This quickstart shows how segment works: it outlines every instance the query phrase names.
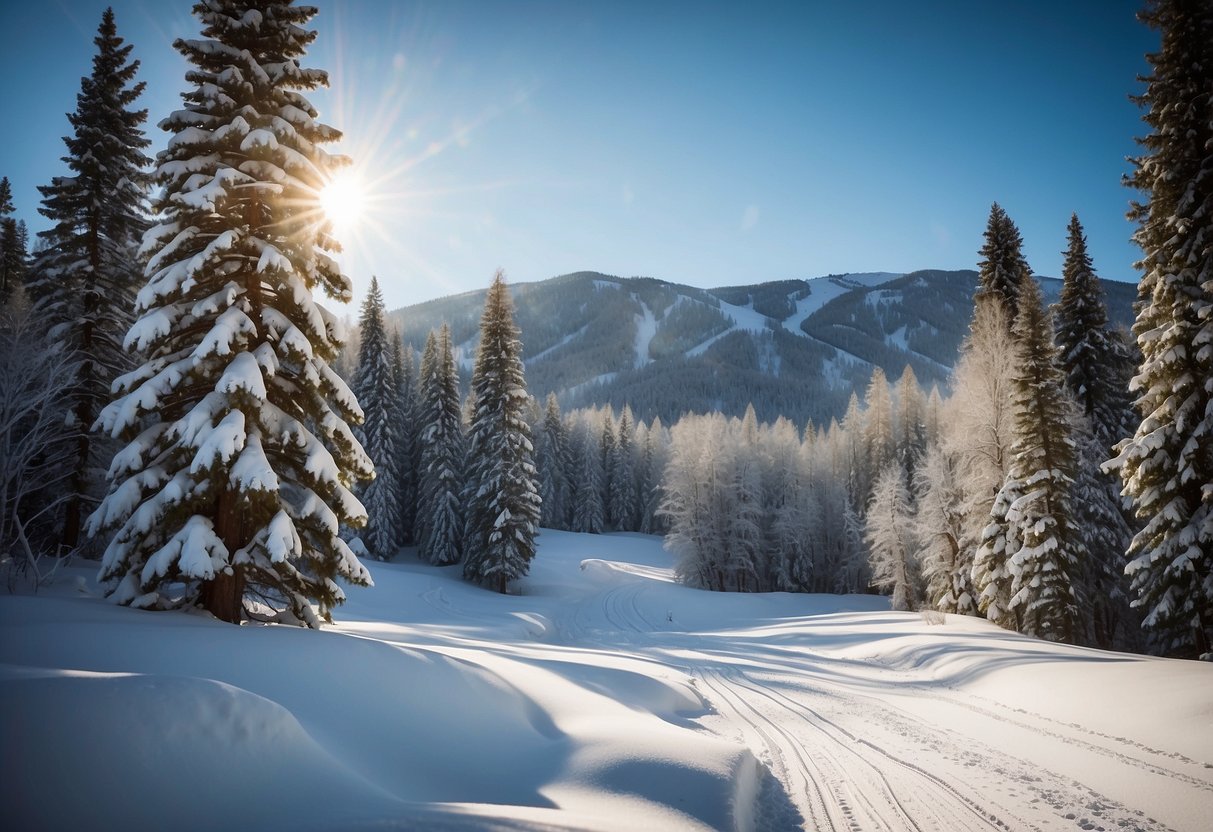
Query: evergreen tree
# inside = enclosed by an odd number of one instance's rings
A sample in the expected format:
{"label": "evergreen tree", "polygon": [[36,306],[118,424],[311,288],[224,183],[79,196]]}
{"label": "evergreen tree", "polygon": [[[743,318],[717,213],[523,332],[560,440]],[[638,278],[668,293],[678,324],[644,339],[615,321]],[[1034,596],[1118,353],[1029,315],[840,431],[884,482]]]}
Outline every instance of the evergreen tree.
{"label": "evergreen tree", "polygon": [[546,527],[560,529],[568,527],[569,495],[569,450],[565,427],[555,393],[549,393],[546,402],[537,450],[537,463],[540,475],[540,494],[542,502],[543,522]]}
{"label": "evergreen tree", "polygon": [[420,479],[422,448],[420,441],[420,420],[418,416],[420,393],[420,384],[416,371],[415,353],[411,345],[404,345],[401,334],[397,331],[393,362],[397,435],[396,473],[398,513],[397,539],[401,545],[410,545],[421,540],[418,528],[420,503],[419,483]]}
{"label": "evergreen tree", "polygon": [[40,212],[55,225],[40,235],[44,246],[28,280],[28,292],[49,325],[53,337],[73,351],[79,362],[70,404],[75,441],[61,543],[71,550],[78,544],[83,508],[99,499],[102,473],[114,448],[92,441],[88,430],[109,398],[112,381],[132,365],[121,345],[129,325],[140,274],[137,259],[138,242],[147,228],[145,199],[148,159],[142,151],[149,143],[141,129],[148,111],[131,109],[145,87],[143,82],[133,83],[140,62],[130,60],[131,47],[118,36],[112,9],[105,9],[95,42],[97,48],[91,75],[82,79],[75,112],[68,115],[74,134],[64,139],[69,154],[62,159],[72,174],[55,178],[49,186],[39,188],[44,200]]}
{"label": "evergreen tree", "polygon": [[1120,626],[1131,617],[1123,580],[1126,553],[1132,534],[1118,500],[1118,479],[1099,470],[1115,442],[1131,432],[1132,412],[1127,383],[1129,359],[1121,337],[1109,331],[1102,290],[1096,277],[1080,222],[1075,214],[1070,220],[1061,296],[1055,312],[1056,338],[1067,389],[1081,410],[1076,431],[1079,459],[1072,502],[1076,527],[1087,546],[1088,555],[1075,584],[1083,626],[1083,639],[1106,649],[1121,643]]}
{"label": "evergreen tree", "polygon": [[633,444],[634,434],[632,413],[629,407],[625,405],[620,417],[617,439],[612,451],[610,480],[611,486],[610,498],[611,506],[609,513],[614,519],[616,528],[621,531],[635,531],[638,527],[636,505],[637,500],[634,469],[635,465]]}
{"label": "evergreen tree", "polygon": [[1032,279],[1031,270],[1022,253],[1022,238],[1019,231],[1011,219],[998,204],[993,203],[984,236],[985,242],[979,253],[983,258],[979,263],[979,297],[998,297],[1006,306],[1008,327],[1013,323],[1018,313],[1019,299],[1023,284]]}
{"label": "evergreen tree", "polygon": [[1132,410],[1129,393],[1124,384],[1124,366],[1129,363],[1126,349],[1118,336],[1109,330],[1102,289],[1093,269],[1082,227],[1076,215],[1072,215],[1068,230],[1069,241],[1063,265],[1063,285],[1055,316],[1056,337],[1067,388],[1080,407],[1082,413],[1091,423],[1095,438],[1105,445],[1105,452],[1131,431]]}
{"label": "evergreen tree", "polygon": [[1013,385],[1014,435],[1011,466],[995,504],[992,525],[999,528],[985,538],[993,542],[992,559],[1010,580],[998,588],[999,596],[990,607],[1014,616],[1020,632],[1057,641],[1074,641],[1076,608],[1073,585],[1086,554],[1073,522],[1069,499],[1075,471],[1075,451],[1071,433],[1072,403],[1065,390],[1053,340],[1051,323],[1044,309],[1036,282],[1032,279],[1021,286],[1019,317],[1014,326],[1019,362]]}
{"label": "evergreen tree", "polygon": [[11,185],[7,177],[2,177],[0,181],[0,305],[7,304],[13,292],[22,285],[26,267],[28,242],[24,224],[10,215],[16,210],[12,200]]}
{"label": "evergreen tree", "polygon": [[1147,110],[1143,118],[1152,131],[1138,142],[1144,150],[1127,182],[1147,195],[1147,202],[1134,204],[1130,217],[1141,224],[1133,238],[1143,251],[1137,320],[1134,329],[1143,358],[1136,384],[1141,421],[1134,435],[1119,445],[1115,466],[1144,526],[1132,541],[1129,569],[1136,604],[1146,611],[1144,622],[1160,649],[1187,655],[1213,655],[1213,277],[1213,233],[1209,232],[1213,208],[1213,70],[1213,4],[1196,0],[1152,0],[1138,17],[1161,34],[1161,50],[1147,56],[1152,69],[1145,92],[1134,100]]}
{"label": "evergreen tree", "polygon": [[367,515],[346,484],[373,476],[373,466],[346,423],[363,417],[353,394],[329,366],[340,346],[340,323],[311,299],[315,289],[348,303],[351,286],[328,253],[339,249],[319,209],[317,193],[344,159],[325,154],[319,146],[341,135],[316,121],[316,112],[301,92],[327,84],[327,74],[298,64],[316,32],[304,28],[316,10],[280,2],[212,2],[193,7],[203,26],[202,37],[173,44],[191,64],[184,107],[161,123],[173,135],[158,159],[158,220],[144,237],[147,283],[137,295],[136,320],[125,342],[140,353],[144,365],[114,382],[118,399],[105,408],[98,421],[106,432],[129,441],[110,467],[112,489],[89,522],[91,533],[116,529],[103,560],[100,576],[112,601],[142,608],[200,604],[224,621],[240,621],[246,592],[284,607],[297,620],[316,627],[345,596],[336,580],[369,586],[371,577],[338,535],[339,524],[362,525]]}
{"label": "evergreen tree", "polygon": [[638,474],[638,494],[640,501],[640,518],[638,526],[639,531],[646,534],[660,534],[666,526],[658,513],[662,499],[662,491],[661,484],[665,467],[666,449],[667,444],[665,438],[666,431],[659,418],[655,417],[645,432]]}
{"label": "evergreen tree", "polygon": [[604,515],[604,526],[608,528],[616,527],[617,519],[612,512],[613,504],[611,498],[613,487],[613,463],[616,447],[616,439],[613,413],[611,407],[603,408],[601,430],[599,438],[599,448],[601,477],[600,484],[600,501],[603,507]]}
{"label": "evergreen tree", "polygon": [[393,371],[392,345],[385,330],[384,303],[377,279],[373,277],[360,317],[361,342],[354,391],[364,415],[364,422],[356,434],[376,469],[376,477],[365,486],[360,496],[369,517],[362,537],[370,553],[381,560],[389,559],[397,552],[400,521],[400,491],[397,475],[399,400],[397,384]]}
{"label": "evergreen tree", "polygon": [[903,468],[907,484],[912,482],[913,472],[926,448],[926,415],[927,405],[912,367],[907,364],[897,384],[896,451],[896,455]]}
{"label": "evergreen tree", "polygon": [[575,426],[572,433],[571,454],[574,466],[572,499],[573,503],[571,529],[576,532],[598,534],[604,530],[606,512],[602,500],[602,461],[599,444],[600,436],[596,436],[588,420],[583,420]]}
{"label": "evergreen tree", "polygon": [[458,563],[463,557],[463,514],[460,490],[463,483],[465,449],[461,421],[458,371],[454,359],[449,326],[444,323],[436,340],[430,333],[423,356],[421,379],[421,457],[418,502],[420,556],[431,563],[440,565]]}
{"label": "evergreen tree", "polygon": [[517,327],[502,273],[498,272],[488,292],[480,329],[480,340],[472,382],[474,408],[469,437],[464,577],[504,593],[510,581],[526,575],[535,552],[535,539],[540,517],[540,501],[529,426],[525,418],[527,398]]}

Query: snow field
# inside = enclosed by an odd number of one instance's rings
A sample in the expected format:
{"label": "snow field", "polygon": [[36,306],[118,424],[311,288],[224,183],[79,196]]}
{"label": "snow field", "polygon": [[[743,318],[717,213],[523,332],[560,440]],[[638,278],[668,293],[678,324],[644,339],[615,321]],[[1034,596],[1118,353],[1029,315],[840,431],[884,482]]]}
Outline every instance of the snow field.
{"label": "snow field", "polygon": [[0,705],[4,767],[0,796],[4,828],[288,828],[581,829],[1204,830],[1213,810],[1213,667],[1034,642],[974,619],[891,612],[881,597],[705,593],[675,584],[659,539],[640,535],[581,535],[545,530],[521,595],[500,596],[460,581],[458,568],[418,565],[406,551],[396,563],[370,565],[377,587],[352,591],[334,626],[317,633],[283,626],[230,627],[200,614],[138,612],[94,598],[77,568],[39,597],[0,595]]}

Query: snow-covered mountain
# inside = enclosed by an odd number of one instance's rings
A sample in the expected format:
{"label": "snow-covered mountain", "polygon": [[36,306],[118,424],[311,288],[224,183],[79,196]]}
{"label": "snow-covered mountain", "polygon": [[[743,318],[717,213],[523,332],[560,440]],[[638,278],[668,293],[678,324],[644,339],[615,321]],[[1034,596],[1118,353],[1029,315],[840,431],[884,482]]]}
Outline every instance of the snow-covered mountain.
{"label": "snow-covered mountain", "polygon": [[[686,411],[739,413],[752,401],[763,420],[782,414],[799,421],[841,416],[852,390],[862,390],[876,365],[895,380],[909,364],[925,387],[946,381],[970,322],[977,272],[924,270],[910,273],[858,273],[705,290],[649,278],[620,278],[587,271],[511,287],[523,340],[528,386],[539,398],[556,391],[564,407],[629,403],[641,417],[671,419]],[[390,313],[408,341],[419,351],[429,330],[449,321],[465,367],[471,367],[485,292],[477,291],[414,305]],[[1134,285],[1108,282],[1104,283],[1112,321],[1126,326],[1131,320]],[[1061,283],[1054,278],[1041,278],[1047,300],[1057,300]]]}

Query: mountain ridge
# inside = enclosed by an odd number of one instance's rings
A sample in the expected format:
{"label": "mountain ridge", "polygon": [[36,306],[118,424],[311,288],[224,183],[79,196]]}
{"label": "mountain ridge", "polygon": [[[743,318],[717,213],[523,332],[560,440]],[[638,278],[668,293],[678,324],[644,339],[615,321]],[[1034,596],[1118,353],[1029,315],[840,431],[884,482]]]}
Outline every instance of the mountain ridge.
{"label": "mountain ridge", "polygon": [[[738,416],[750,402],[764,421],[783,415],[796,421],[822,423],[841,415],[853,390],[862,393],[874,367],[880,366],[892,381],[911,365],[924,388],[945,384],[971,320],[976,271],[927,269],[906,273],[885,272],[853,273],[703,289],[647,277],[620,277],[586,270],[511,286],[530,392],[540,399],[554,391],[564,408],[629,404],[639,418],[671,420],[685,412],[721,411]],[[449,322],[462,368],[471,371],[485,290],[475,290],[392,310],[388,318],[418,352],[429,330]],[[1102,281],[1112,325],[1131,324],[1136,285]],[[1047,302],[1057,301],[1061,280],[1038,276]]]}

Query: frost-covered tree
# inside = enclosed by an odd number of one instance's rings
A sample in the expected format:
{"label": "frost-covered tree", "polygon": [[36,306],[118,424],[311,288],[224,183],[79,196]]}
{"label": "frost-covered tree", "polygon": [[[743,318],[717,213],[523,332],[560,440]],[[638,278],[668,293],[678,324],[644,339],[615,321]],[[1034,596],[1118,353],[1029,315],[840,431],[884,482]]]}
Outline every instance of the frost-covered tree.
{"label": "frost-covered tree", "polygon": [[896,386],[896,455],[905,473],[907,485],[911,482],[913,472],[926,448],[926,416],[927,404],[912,367],[907,364]]}
{"label": "frost-covered tree", "polygon": [[610,483],[611,487],[609,515],[614,518],[615,527],[621,531],[636,531],[638,524],[636,505],[637,501],[635,477],[634,442],[634,430],[632,413],[629,407],[625,405],[620,416],[616,440],[612,450]]}
{"label": "frost-covered tree", "polygon": [[535,552],[535,540],[540,518],[540,503],[530,430],[525,415],[528,401],[521,357],[521,347],[503,274],[499,270],[488,292],[480,329],[480,341],[472,379],[473,413],[469,432],[464,571],[465,578],[505,593],[510,581],[526,575]]}
{"label": "frost-covered tree", "polygon": [[71,434],[64,429],[65,403],[74,380],[74,358],[61,342],[49,337],[41,321],[33,314],[21,288],[17,287],[0,313],[0,551],[23,571],[32,569],[36,581],[38,557],[53,550],[53,535],[38,534],[48,526],[48,520],[69,495],[63,484],[70,475]]}
{"label": "frost-covered tree", "polygon": [[812,557],[816,515],[808,480],[808,466],[797,429],[789,420],[779,417],[765,437],[763,491],[764,541],[770,589],[785,591],[810,591],[814,568]]}
{"label": "frost-covered tree", "polygon": [[[1020,311],[1013,330],[1018,346],[1018,365],[1013,382],[1014,432],[1011,464],[992,511],[992,522],[975,565],[974,582],[988,608],[987,616],[1005,625],[1007,616],[1013,616],[1020,632],[1056,641],[1073,641],[1076,634],[1076,607],[1073,584],[1085,557],[1085,549],[1074,524],[1069,498],[1075,475],[1075,451],[1071,431],[1074,405],[1066,392],[1053,341],[1051,321],[1044,309],[1036,282],[1030,279],[1020,287]],[[992,567],[987,571],[980,570],[987,562]]]}
{"label": "frost-covered tree", "polygon": [[129,442],[110,465],[111,491],[89,521],[91,533],[114,529],[99,575],[111,600],[143,609],[201,605],[223,621],[242,620],[246,594],[285,608],[290,616],[315,628],[345,596],[337,581],[369,586],[371,577],[338,535],[339,525],[362,526],[367,516],[349,486],[373,475],[373,466],[346,423],[363,418],[356,398],[328,364],[337,356],[342,334],[337,320],[312,300],[315,289],[348,303],[352,288],[329,253],[340,250],[319,208],[318,192],[344,159],[328,155],[319,145],[339,138],[339,132],[316,121],[316,111],[302,93],[327,84],[326,73],[299,65],[316,32],[304,28],[316,10],[280,2],[212,2],[196,4],[203,37],[174,41],[190,65],[184,107],[160,123],[171,135],[153,176],[162,188],[156,203],[158,223],[143,237],[146,283],[136,297],[136,320],[125,340],[143,364],[115,381],[116,398],[97,420],[104,431]]}
{"label": "frost-covered tree", "polygon": [[928,449],[915,473],[915,489],[917,502],[916,531],[920,544],[919,560],[927,603],[937,611],[975,616],[978,612],[975,593],[972,586],[970,545],[966,540],[966,518],[963,511],[965,500],[954,461],[937,445],[931,445]]}
{"label": "frost-covered tree", "polygon": [[1188,0],[1151,0],[1139,18],[1161,33],[1161,50],[1147,56],[1151,66],[1144,93],[1137,98],[1151,133],[1138,141],[1144,150],[1127,182],[1147,195],[1145,203],[1135,203],[1129,217],[1140,224],[1133,238],[1143,251],[1137,321],[1133,329],[1143,357],[1139,375],[1133,380],[1141,421],[1132,437],[1118,445],[1115,466],[1144,526],[1133,538],[1129,568],[1136,605],[1146,612],[1144,624],[1161,650],[1187,655],[1213,656],[1213,229],[1213,117],[1213,4]]}
{"label": "frost-covered tree", "polygon": [[383,299],[377,279],[373,277],[362,307],[359,325],[361,340],[358,363],[353,390],[364,413],[364,422],[357,432],[358,438],[375,467],[376,477],[365,486],[359,496],[369,516],[362,537],[370,553],[382,561],[391,558],[397,552],[400,521],[400,488],[397,476],[399,409],[397,380],[393,371],[392,345],[385,328]]}
{"label": "frost-covered tree", "polygon": [[82,79],[75,112],[67,114],[74,132],[64,139],[68,153],[62,160],[71,172],[38,189],[43,197],[40,213],[54,224],[39,235],[43,245],[27,279],[27,290],[54,339],[67,346],[77,358],[76,379],[70,394],[70,416],[75,435],[61,541],[70,550],[78,545],[83,510],[92,508],[101,495],[104,469],[114,451],[111,443],[94,441],[88,430],[109,398],[112,381],[133,365],[121,345],[131,324],[135,293],[142,279],[136,253],[147,226],[146,169],[151,161],[142,151],[149,143],[141,128],[148,111],[133,108],[145,85],[134,80],[140,61],[130,59],[131,47],[118,36],[112,9],[106,9],[94,41],[97,48],[91,74]]}
{"label": "frost-covered tree", "polygon": [[979,263],[979,296],[994,296],[1000,298],[1006,306],[1008,328],[1012,325],[1018,312],[1021,288],[1024,283],[1032,279],[1031,270],[1022,253],[1022,237],[1014,223],[998,203],[993,203],[984,236],[985,242],[979,253],[983,259]]}
{"label": "frost-covered tree", "polygon": [[[1012,387],[1016,363],[1016,345],[1006,322],[1005,306],[999,298],[988,296],[977,298],[973,322],[953,376],[953,394],[947,403],[941,425],[940,447],[951,461],[962,501],[959,508],[964,518],[963,534],[958,542],[960,562],[958,568],[973,567],[976,553],[989,525],[995,496],[1005,479],[1010,465],[1013,425]],[[987,587],[984,582],[973,597],[984,613],[991,599],[981,602],[980,595]]]}
{"label": "frost-covered tree", "polygon": [[[893,406],[886,375],[881,367],[874,367],[865,397],[866,415],[863,440],[865,445],[868,470],[874,481],[896,457],[897,444],[894,426]],[[868,500],[868,495],[861,495],[865,505]]]}
{"label": "frost-covered tree", "polygon": [[460,494],[464,479],[465,445],[461,422],[458,372],[453,353],[449,326],[444,323],[437,338],[431,333],[426,345],[421,376],[421,458],[418,503],[419,554],[423,559],[438,565],[457,563],[462,560],[463,510]]}
{"label": "frost-covered tree", "polygon": [[915,559],[919,544],[915,537],[914,515],[909,491],[905,484],[904,473],[898,464],[888,463],[877,479],[865,520],[865,538],[868,545],[872,574],[872,586],[890,591],[893,609],[905,611],[915,608],[919,602]]}

